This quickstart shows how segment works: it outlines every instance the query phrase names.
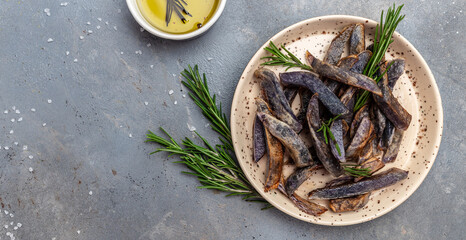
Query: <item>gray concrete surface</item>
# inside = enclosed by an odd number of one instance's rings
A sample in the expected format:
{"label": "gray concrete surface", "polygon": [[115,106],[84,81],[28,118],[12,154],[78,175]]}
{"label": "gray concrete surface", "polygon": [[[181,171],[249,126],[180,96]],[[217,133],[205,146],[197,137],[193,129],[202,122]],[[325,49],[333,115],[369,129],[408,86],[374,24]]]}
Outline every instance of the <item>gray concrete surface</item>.
{"label": "gray concrete surface", "polygon": [[[172,163],[173,159],[163,154],[148,156],[156,145],[144,143],[146,132],[164,126],[176,139],[192,135],[187,126],[188,121],[213,142],[217,136],[206,126],[207,122],[189,99],[181,97],[187,92],[180,84],[179,72],[189,64],[197,64],[207,73],[212,91],[218,94],[228,113],[237,81],[249,59],[266,40],[282,29],[296,22],[312,17],[331,14],[346,14],[378,19],[381,9],[385,9],[394,1],[305,1],[230,0],[217,24],[204,36],[191,41],[175,42],[155,38],[140,29],[129,13],[125,1],[98,0],[26,1],[1,0],[0,5],[0,149],[0,239],[10,239],[6,232],[13,233],[16,239],[404,239],[464,239],[465,235],[465,125],[465,71],[465,1],[405,1],[404,12],[407,16],[398,29],[423,55],[435,75],[443,100],[445,123],[443,138],[439,154],[432,169],[422,185],[408,200],[389,214],[367,223],[346,227],[325,227],[299,221],[277,210],[260,211],[260,206],[210,191],[196,189],[197,179],[181,174],[183,166]],[[60,6],[60,2],[69,2],[68,6]],[[43,11],[50,8],[50,17]],[[13,106],[21,112],[15,113]],[[167,94],[173,88],[174,94]]]}

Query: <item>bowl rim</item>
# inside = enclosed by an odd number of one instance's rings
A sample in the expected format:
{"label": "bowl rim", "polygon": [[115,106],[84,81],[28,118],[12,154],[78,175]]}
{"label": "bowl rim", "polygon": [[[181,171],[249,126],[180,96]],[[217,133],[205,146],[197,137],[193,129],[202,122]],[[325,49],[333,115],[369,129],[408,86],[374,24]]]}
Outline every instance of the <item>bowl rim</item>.
{"label": "bowl rim", "polygon": [[133,17],[140,26],[155,36],[166,39],[173,40],[185,40],[193,38],[198,36],[204,33],[211,28],[214,24],[219,18],[223,11],[227,0],[219,0],[219,4],[214,14],[210,20],[202,27],[197,30],[187,33],[181,34],[177,34],[167,33],[160,30],[150,24],[142,15],[137,4],[137,0],[126,0],[127,5]]}
{"label": "bowl rim", "polygon": [[[270,37],[253,55],[245,67],[243,72],[240,77],[235,90],[230,113],[230,121],[231,133],[236,132],[237,126],[233,122],[235,112],[234,110],[237,106],[241,93],[242,85],[246,83],[246,79],[241,78],[249,71],[249,66],[256,60],[255,57],[257,53],[267,46],[269,42],[291,30],[312,22],[317,22],[321,20],[337,20],[342,18],[360,22],[367,21],[373,23],[377,23],[377,21],[362,17],[350,15],[324,15],[303,20],[287,27]],[[319,225],[336,226],[347,226],[362,223],[373,220],[390,212],[403,203],[416,191],[430,171],[438,154],[439,148],[434,148],[433,155],[430,156],[431,161],[427,170],[421,177],[420,181],[416,182],[410,190],[407,195],[402,196],[402,199],[394,204],[386,208],[380,213],[373,216],[367,216],[356,220],[340,223],[342,222],[311,221],[303,216],[296,215],[285,207],[273,201],[272,202],[268,201],[270,197],[262,191],[257,191],[262,197],[279,210],[294,218]],[[444,117],[441,96],[433,74],[427,63],[420,53],[408,40],[396,31],[392,35],[396,36],[412,50],[414,54],[418,55],[420,60],[420,64],[426,69],[428,74],[433,80],[432,85],[437,101],[436,107],[439,121],[435,129],[435,135],[440,136],[435,139],[434,145],[440,146],[442,137]],[[235,153],[237,159],[240,159],[236,153],[240,151],[237,147],[236,141],[240,141],[243,139],[236,139],[236,135],[232,134],[233,145]],[[237,161],[244,172],[245,165],[244,161]],[[245,174],[246,178],[251,182],[253,182],[249,175]],[[251,185],[255,188],[254,184]]]}

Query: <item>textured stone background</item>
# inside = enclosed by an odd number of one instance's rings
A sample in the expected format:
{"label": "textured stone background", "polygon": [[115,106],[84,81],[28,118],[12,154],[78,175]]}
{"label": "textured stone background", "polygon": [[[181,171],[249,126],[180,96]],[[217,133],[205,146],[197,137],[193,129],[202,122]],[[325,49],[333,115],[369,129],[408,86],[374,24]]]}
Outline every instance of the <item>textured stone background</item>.
{"label": "textured stone background", "polygon": [[[307,18],[332,14],[346,14],[378,19],[381,9],[386,9],[393,1],[327,1],[229,0],[221,18],[207,34],[192,41],[174,42],[155,38],[140,29],[129,13],[125,1],[95,0],[68,0],[68,6],[60,6],[60,1],[34,1],[0,0],[0,7],[0,160],[0,201],[3,212],[0,216],[0,239],[10,239],[5,233],[10,232],[18,239],[459,239],[465,236],[465,123],[466,105],[464,95],[466,83],[462,75],[465,71],[465,1],[405,1],[404,13],[408,16],[397,28],[423,55],[435,76],[442,96],[445,119],[444,134],[439,154],[432,169],[422,185],[408,200],[389,214],[367,223],[346,227],[325,227],[299,221],[277,210],[260,211],[260,206],[205,190],[196,190],[197,180],[179,173],[185,169],[163,154],[149,156],[155,145],[143,143],[147,130],[164,126],[176,139],[192,135],[186,123],[196,127],[200,133],[214,142],[217,136],[206,126],[207,122],[189,99],[181,96],[187,92],[180,84],[179,73],[188,64],[197,64],[207,73],[212,91],[218,94],[228,114],[237,81],[250,58],[265,41],[283,28]],[[21,111],[18,115],[12,111],[13,105]],[[43,11],[50,8],[50,17]],[[14,229],[21,222],[22,228]],[[174,94],[167,94],[173,88]]]}

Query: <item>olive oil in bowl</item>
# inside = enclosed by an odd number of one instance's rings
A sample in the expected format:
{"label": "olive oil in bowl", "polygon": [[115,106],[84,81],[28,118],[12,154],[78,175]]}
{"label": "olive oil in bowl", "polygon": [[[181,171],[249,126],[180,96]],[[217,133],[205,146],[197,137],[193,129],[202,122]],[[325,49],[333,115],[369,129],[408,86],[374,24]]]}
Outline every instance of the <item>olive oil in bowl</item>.
{"label": "olive oil in bowl", "polygon": [[[170,21],[167,24],[167,10],[170,8],[166,6],[171,0],[137,0],[138,7],[145,20],[153,26],[164,32],[174,34],[183,34],[195,31],[203,26],[211,19],[218,7],[219,0],[185,0],[182,2],[187,4],[183,5],[187,13],[179,11],[185,20],[182,19],[175,11],[171,11]],[[177,4],[176,2],[171,4]]]}

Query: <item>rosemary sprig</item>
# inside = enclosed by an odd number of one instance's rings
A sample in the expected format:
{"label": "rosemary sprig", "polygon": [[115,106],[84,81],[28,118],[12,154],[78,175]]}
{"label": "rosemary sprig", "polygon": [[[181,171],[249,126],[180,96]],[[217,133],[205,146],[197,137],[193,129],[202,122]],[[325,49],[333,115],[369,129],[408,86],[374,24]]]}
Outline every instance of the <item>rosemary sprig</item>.
{"label": "rosemary sprig", "polygon": [[331,124],[341,116],[341,114],[329,119],[327,122],[323,121],[322,122],[322,126],[316,131],[318,132],[322,131],[326,144],[329,144],[329,142],[328,138],[330,137],[330,138],[334,143],[338,153],[341,157],[341,151],[339,145],[336,141],[332,132],[330,128]]}
{"label": "rosemary sprig", "polygon": [[[385,17],[385,21],[383,21],[384,15],[384,11],[382,11],[380,21],[376,28],[374,40],[373,50],[373,54],[370,59],[364,70],[363,74],[369,77],[373,78],[377,71],[379,67],[378,66],[380,62],[384,56],[390,44],[394,41],[392,38],[394,32],[399,23],[404,19],[405,15],[400,15],[401,10],[404,5],[396,7],[394,3],[393,7],[389,8]],[[354,109],[354,113],[361,108],[366,102],[369,96],[369,92],[365,91],[358,95]],[[380,76],[375,79],[377,83],[381,78]]]}
{"label": "rosemary sprig", "polygon": [[371,175],[371,169],[369,168],[360,168],[360,166],[358,165],[352,165],[348,164],[344,166],[343,167],[343,168],[346,174],[353,177],[370,177]]}
{"label": "rosemary sprig", "polygon": [[211,123],[212,129],[221,135],[220,140],[222,143],[214,147],[207,142],[208,141],[196,132],[196,135],[202,140],[202,145],[198,145],[188,138],[183,139],[180,144],[176,141],[161,127],[161,131],[169,138],[162,137],[150,131],[148,132],[146,142],[155,142],[162,146],[150,154],[161,152],[169,152],[169,156],[178,155],[181,160],[174,162],[183,164],[191,171],[183,171],[183,173],[196,176],[201,184],[198,188],[213,189],[229,193],[225,196],[241,195],[244,200],[249,201],[266,203],[266,209],[271,207],[251,185],[240,168],[235,160],[232,156],[233,149],[232,144],[231,133],[227,119],[221,108],[221,104],[216,105],[216,99],[215,95],[210,95],[205,74],[201,77],[198,70],[197,64],[194,68],[190,66],[181,73],[185,80],[181,82],[190,90],[189,95]]}
{"label": "rosemary sprig", "polygon": [[201,77],[199,73],[198,67],[196,64],[193,69],[189,64],[188,69],[184,69],[184,71],[180,74],[186,79],[181,83],[187,87],[190,91],[189,95],[196,104],[202,111],[203,115],[212,123],[211,125],[212,129],[221,135],[220,140],[227,148],[229,150],[233,151],[233,147],[231,137],[231,133],[230,126],[226,114],[222,112],[222,107],[221,102],[218,107],[217,107],[215,94],[211,96],[208,86],[205,74]]}
{"label": "rosemary sprig", "polygon": [[191,17],[193,16],[187,11],[183,5],[189,5],[183,0],[167,0],[166,11],[166,17],[165,19],[167,27],[171,19],[173,12],[175,12],[179,18],[180,18],[183,23],[187,22],[186,18],[183,15],[183,13]]}
{"label": "rosemary sprig", "polygon": [[281,48],[285,50],[286,54],[282,53],[279,48],[277,48],[275,44],[271,41],[269,43],[269,47],[265,47],[264,49],[272,54],[271,56],[262,57],[261,59],[270,59],[270,60],[261,64],[261,65],[276,66],[282,65],[283,66],[287,67],[285,71],[293,67],[297,67],[306,70],[311,70],[311,67],[307,65],[302,63],[299,59],[288,50],[286,49],[284,45],[281,45]]}

